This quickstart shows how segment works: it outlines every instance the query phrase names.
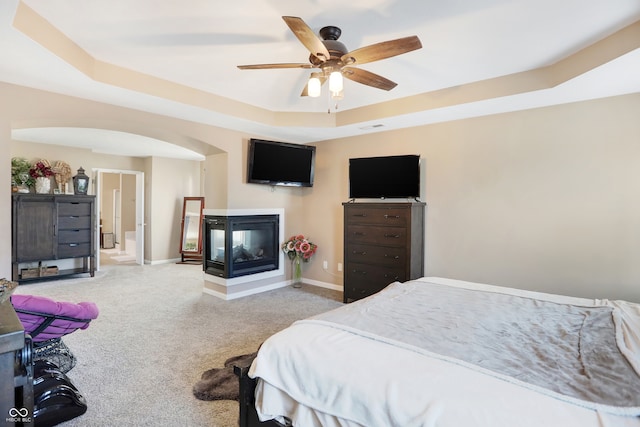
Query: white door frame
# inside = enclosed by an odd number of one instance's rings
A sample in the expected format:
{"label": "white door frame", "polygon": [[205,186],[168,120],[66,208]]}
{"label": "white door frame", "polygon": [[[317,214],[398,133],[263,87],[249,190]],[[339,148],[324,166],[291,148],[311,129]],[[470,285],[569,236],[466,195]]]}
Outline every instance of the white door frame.
{"label": "white door frame", "polygon": [[[144,222],[144,172],[138,171],[114,169],[95,168],[92,170],[94,187],[94,193],[96,196],[96,214],[100,214],[100,201],[102,196],[101,191],[102,173],[134,174],[136,177],[136,263],[140,265],[144,265],[144,228],[146,224]],[[100,231],[99,221],[96,221],[95,237],[96,269],[100,269]]]}

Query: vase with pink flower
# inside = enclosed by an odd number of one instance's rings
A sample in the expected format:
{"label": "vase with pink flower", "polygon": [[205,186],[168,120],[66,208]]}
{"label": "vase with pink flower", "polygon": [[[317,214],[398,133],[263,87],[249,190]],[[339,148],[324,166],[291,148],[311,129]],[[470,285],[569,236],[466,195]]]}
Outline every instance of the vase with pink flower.
{"label": "vase with pink flower", "polygon": [[283,251],[292,262],[292,281],[293,287],[298,288],[301,286],[302,280],[302,262],[308,262],[317,250],[317,245],[308,240],[304,235],[294,235],[281,245]]}

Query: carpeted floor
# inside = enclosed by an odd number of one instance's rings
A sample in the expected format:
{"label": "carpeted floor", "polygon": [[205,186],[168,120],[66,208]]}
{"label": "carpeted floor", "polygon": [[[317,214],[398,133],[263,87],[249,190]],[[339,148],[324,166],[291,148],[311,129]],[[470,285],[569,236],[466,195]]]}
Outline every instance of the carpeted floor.
{"label": "carpeted floor", "polygon": [[266,338],[297,320],[341,306],[342,295],[338,292],[306,285],[299,289],[288,287],[231,301],[224,301],[202,293],[202,266],[176,263],[153,266],[123,265],[107,265],[93,278],[86,277],[20,285],[15,293],[41,295],[60,300],[76,302],[93,301],[100,307],[100,315],[87,330],[77,331],[65,337],[64,341],[77,357],[77,365],[68,374],[88,402],[88,410],[84,415],[61,425],[82,427],[103,426],[200,426],[231,427],[237,425],[238,405],[232,400],[200,401],[193,396],[193,387],[207,370],[223,366],[227,359],[234,356],[254,352]]}

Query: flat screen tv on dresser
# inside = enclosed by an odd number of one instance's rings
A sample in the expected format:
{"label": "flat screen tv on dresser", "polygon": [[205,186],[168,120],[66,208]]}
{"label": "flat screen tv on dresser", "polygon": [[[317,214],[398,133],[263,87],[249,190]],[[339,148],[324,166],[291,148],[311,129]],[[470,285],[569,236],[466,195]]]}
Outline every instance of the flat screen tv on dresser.
{"label": "flat screen tv on dresser", "polygon": [[395,198],[418,198],[420,194],[420,155],[395,155],[389,156],[358,158],[349,158],[349,198],[353,199],[362,198],[382,199]]}

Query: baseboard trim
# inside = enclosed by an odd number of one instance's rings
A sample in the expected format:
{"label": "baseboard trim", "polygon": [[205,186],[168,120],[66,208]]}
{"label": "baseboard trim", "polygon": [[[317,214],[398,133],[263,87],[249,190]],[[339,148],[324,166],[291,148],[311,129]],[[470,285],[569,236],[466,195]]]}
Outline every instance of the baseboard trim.
{"label": "baseboard trim", "polygon": [[249,296],[260,293],[285,287],[289,285],[291,281],[284,281],[271,284],[250,289],[243,291],[227,294],[210,289],[206,287],[203,287],[203,293],[211,295],[224,300],[231,300],[243,297]]}
{"label": "baseboard trim", "polygon": [[173,263],[177,263],[181,261],[181,258],[173,258],[175,259],[155,260],[144,260],[144,263],[150,265],[155,265]]}
{"label": "baseboard trim", "polygon": [[302,278],[303,283],[315,286],[329,289],[341,292],[343,292],[343,287],[342,285],[338,285],[326,282]]}

